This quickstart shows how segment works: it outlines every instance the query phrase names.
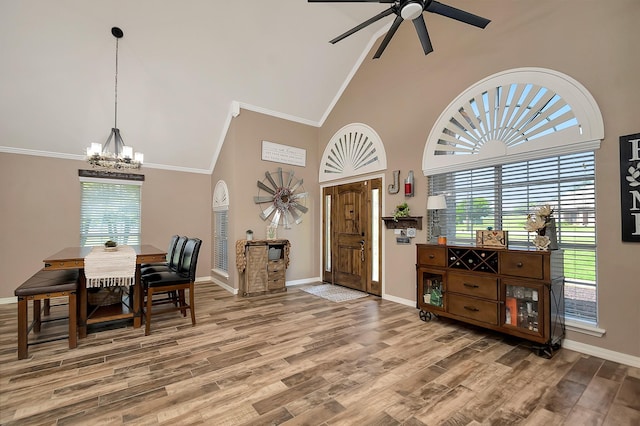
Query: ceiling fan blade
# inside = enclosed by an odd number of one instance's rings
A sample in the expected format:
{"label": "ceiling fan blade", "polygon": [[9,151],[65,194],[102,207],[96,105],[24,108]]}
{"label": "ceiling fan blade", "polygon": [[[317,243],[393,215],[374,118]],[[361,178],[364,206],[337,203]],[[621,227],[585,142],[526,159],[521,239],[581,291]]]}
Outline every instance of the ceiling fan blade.
{"label": "ceiling fan blade", "polygon": [[394,21],[378,49],[375,54],[373,59],[381,58],[380,57],[387,46],[400,25],[402,23],[403,19],[399,14]]}
{"label": "ceiling fan blade", "polygon": [[490,20],[450,6],[441,3],[437,1],[432,1],[425,10],[429,12],[434,13],[457,20],[461,22],[481,28],[485,28],[491,21]]}
{"label": "ceiling fan blade", "polygon": [[415,27],[422,45],[425,55],[426,55],[433,51],[433,49],[427,29],[426,24],[422,15],[421,15],[416,18],[413,21]]}
{"label": "ceiling fan blade", "polygon": [[393,13],[394,13],[394,8],[392,7],[367,20],[337,37],[329,41],[332,44],[334,44],[353,34],[358,31],[379,20]]}

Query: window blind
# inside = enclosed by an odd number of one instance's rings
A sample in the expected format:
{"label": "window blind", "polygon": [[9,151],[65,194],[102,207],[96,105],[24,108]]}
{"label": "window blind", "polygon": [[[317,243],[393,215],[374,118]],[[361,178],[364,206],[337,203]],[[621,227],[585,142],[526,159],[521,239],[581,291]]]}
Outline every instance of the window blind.
{"label": "window blind", "polygon": [[214,268],[228,273],[228,249],[227,245],[228,237],[228,210],[220,210],[214,212],[214,220],[215,224],[214,235]]}
{"label": "window blind", "polygon": [[80,242],[81,246],[94,246],[101,245],[108,240],[112,240],[121,245],[139,245],[141,240],[141,186],[137,184],[129,184],[88,181],[81,181],[81,195]]}
{"label": "window blind", "polygon": [[568,318],[597,323],[597,310],[595,196],[595,157],[593,152],[586,152],[520,162],[432,176],[429,185],[429,194],[446,194],[448,209],[438,212],[441,228],[451,244],[475,244],[475,231],[490,228],[508,231],[509,248],[531,248],[534,233],[528,233],[524,228],[526,216],[545,204],[550,204],[554,210],[559,248],[564,251],[565,297],[565,313]]}

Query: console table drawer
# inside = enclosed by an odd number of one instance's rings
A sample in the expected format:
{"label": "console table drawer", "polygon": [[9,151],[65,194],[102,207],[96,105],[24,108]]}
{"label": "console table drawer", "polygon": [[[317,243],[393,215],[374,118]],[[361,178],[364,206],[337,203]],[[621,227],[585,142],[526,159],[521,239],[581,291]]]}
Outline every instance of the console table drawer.
{"label": "console table drawer", "polygon": [[534,253],[525,253],[503,252],[500,255],[500,273],[502,274],[535,279],[544,279],[543,259],[542,255]]}
{"label": "console table drawer", "polygon": [[497,278],[494,276],[483,276],[450,272],[448,276],[448,292],[455,292],[476,297],[497,300],[498,296],[498,289]]}
{"label": "console table drawer", "polygon": [[279,279],[271,280],[271,278],[268,282],[268,290],[270,291],[283,289],[282,290],[286,289],[285,288],[285,280],[283,279]]}
{"label": "console table drawer", "polygon": [[434,266],[446,266],[446,251],[445,247],[423,246],[418,246],[418,260],[417,258],[418,264]]}
{"label": "console table drawer", "polygon": [[269,273],[283,271],[284,273],[285,268],[285,264],[283,259],[279,259],[279,260],[272,261],[274,260],[269,261],[267,265],[267,269]]}
{"label": "console table drawer", "polygon": [[283,269],[275,271],[269,271],[268,274],[268,278],[270,281],[275,280],[284,280],[285,278],[285,270]]}
{"label": "console table drawer", "polygon": [[494,325],[498,325],[498,306],[497,302],[481,300],[459,295],[455,295],[449,294],[448,299],[448,310],[451,314]]}

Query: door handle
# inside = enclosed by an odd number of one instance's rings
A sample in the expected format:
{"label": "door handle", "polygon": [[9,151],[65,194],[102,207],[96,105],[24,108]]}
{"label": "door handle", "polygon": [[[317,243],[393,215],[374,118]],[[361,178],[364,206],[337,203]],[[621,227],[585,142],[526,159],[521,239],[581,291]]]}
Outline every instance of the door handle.
{"label": "door handle", "polygon": [[361,261],[364,262],[365,260],[365,252],[364,254],[365,248],[365,240],[361,240],[360,243],[360,247]]}

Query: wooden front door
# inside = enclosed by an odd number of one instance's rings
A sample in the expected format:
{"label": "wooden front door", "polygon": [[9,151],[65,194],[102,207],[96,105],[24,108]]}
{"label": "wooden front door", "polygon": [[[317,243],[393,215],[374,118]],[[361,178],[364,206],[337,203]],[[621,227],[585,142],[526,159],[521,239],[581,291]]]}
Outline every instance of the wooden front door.
{"label": "wooden front door", "polygon": [[[325,207],[323,216],[324,234],[324,251],[323,280],[373,294],[381,295],[380,279],[372,280],[372,244],[379,244],[379,238],[372,239],[372,225],[380,227],[379,218],[374,225],[372,219],[373,215],[371,201],[371,193],[372,187],[378,190],[381,186],[381,179],[375,179],[325,188],[323,192]],[[377,255],[374,261],[379,262]],[[376,248],[376,254],[380,251]]]}

